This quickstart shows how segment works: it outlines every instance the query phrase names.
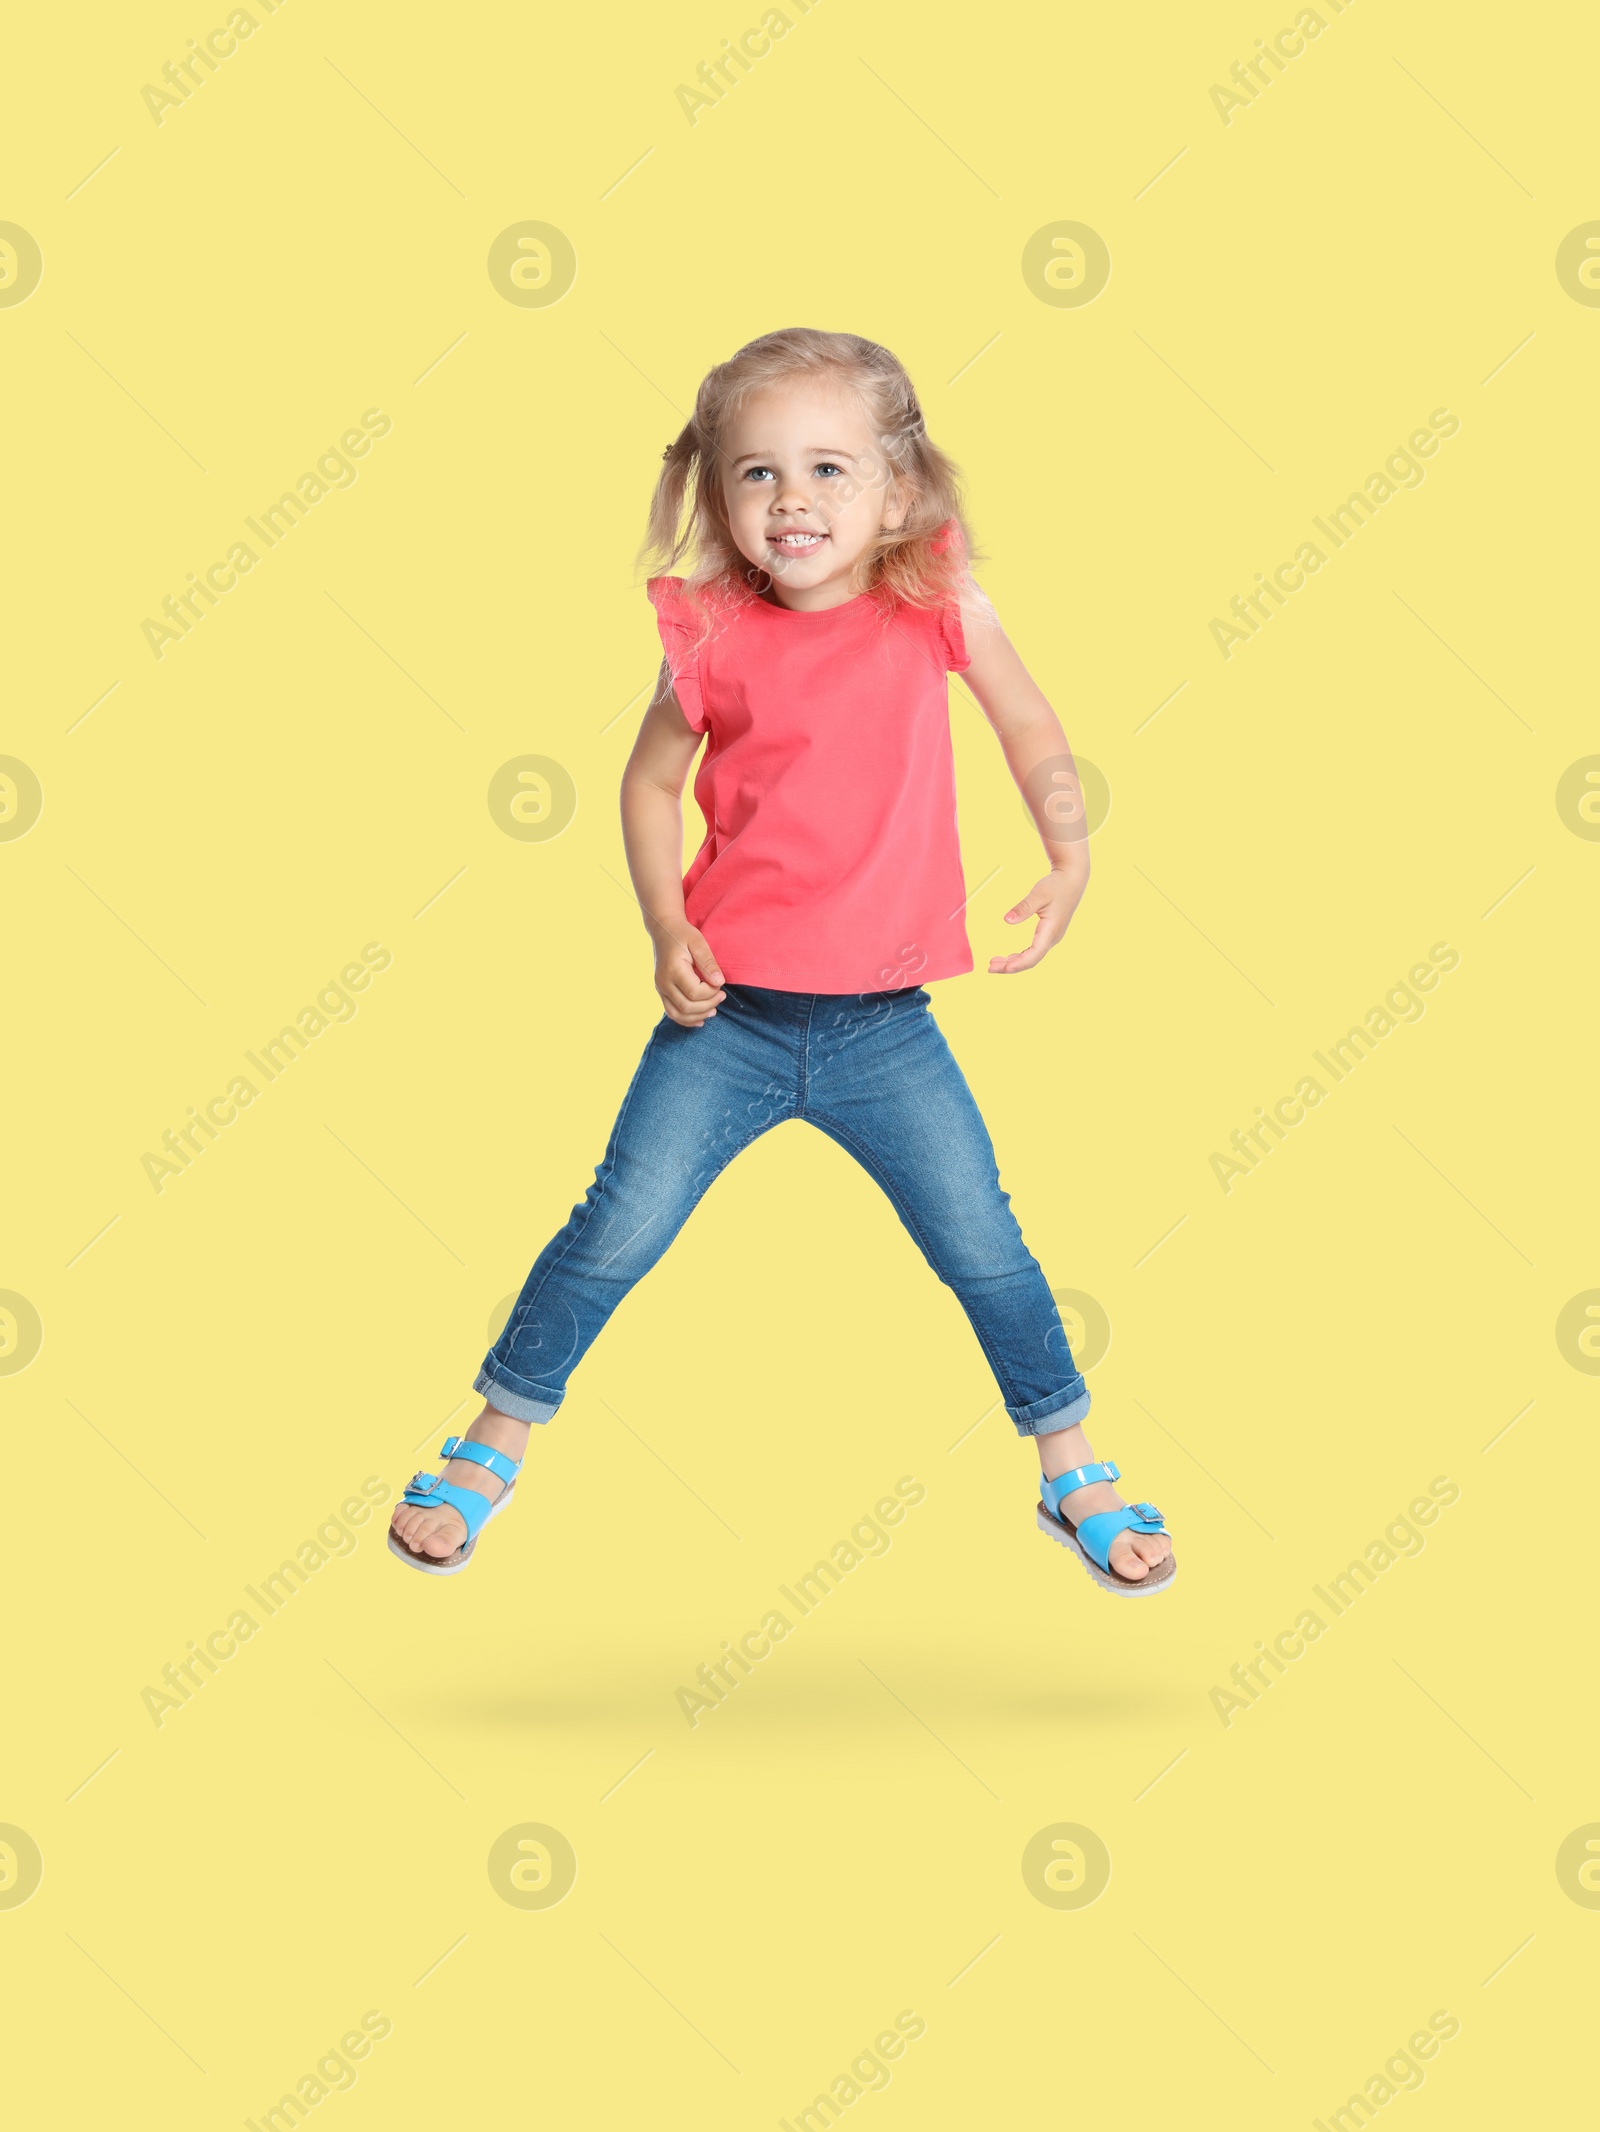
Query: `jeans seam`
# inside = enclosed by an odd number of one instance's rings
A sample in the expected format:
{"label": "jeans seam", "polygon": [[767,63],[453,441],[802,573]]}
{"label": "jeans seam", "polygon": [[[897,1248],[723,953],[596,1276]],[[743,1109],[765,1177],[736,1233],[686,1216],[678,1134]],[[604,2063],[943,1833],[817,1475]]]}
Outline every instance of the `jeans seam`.
{"label": "jeans seam", "polygon": [[[736,1144],[719,1164],[714,1172],[694,1194],[684,1211],[683,1220],[679,1225],[679,1232],[712,1186],[736,1158],[741,1153],[757,1139],[783,1121],[780,1116],[769,1120],[759,1125]],[[584,1221],[557,1260],[548,1268],[539,1288],[529,1300],[530,1304],[536,1300],[546,1284],[559,1268],[569,1253],[580,1242],[583,1231],[588,1226],[588,1218],[596,1209],[598,1202],[586,1208]],[[623,1109],[619,1114],[615,1130],[619,1130],[632,1094],[632,1087],[624,1100]],[[541,1394],[548,1390],[555,1398],[554,1388],[541,1386],[539,1388]],[[558,1402],[565,1399],[565,1387],[562,1388]],[[636,1285],[639,1277],[627,1284],[631,1287]],[[492,1359],[492,1348],[489,1357],[485,1359]]]}
{"label": "jeans seam", "polygon": [[[809,1122],[854,1152],[887,1197],[938,1279],[960,1298],[954,1282],[948,1278],[919,1226],[903,1203],[888,1175],[880,1171],[875,1153],[846,1129],[834,1123],[826,1124],[813,1117]],[[1002,1392],[1004,1403],[1009,1407],[1020,1403],[1015,1396],[1015,1388],[976,1322],[964,1311],[976,1339]]]}
{"label": "jeans seam", "polygon": [[809,1078],[809,1051],[812,1021],[817,994],[808,995],[805,1025],[801,1035],[799,1058],[796,1116],[809,1117],[807,1106]]}
{"label": "jeans seam", "polygon": [[684,1215],[684,1224],[715,1182],[741,1153],[757,1139],[783,1121],[782,1117],[772,1119],[759,1126],[736,1144],[690,1201]]}
{"label": "jeans seam", "polygon": [[[593,1202],[588,1201],[586,1189],[582,1216],[566,1246],[555,1260],[547,1267],[539,1285],[518,1309],[514,1309],[507,1329],[514,1333],[551,1279],[580,1240],[602,1200],[614,1166],[604,1157],[599,1168],[606,1171],[605,1180],[599,1180],[599,1169],[596,1174],[601,1186],[600,1192]],[[609,1145],[618,1141],[647,1059],[654,1046],[661,1024],[657,1023],[631,1079],[612,1129]],[[511,1343],[514,1350],[515,1337]]]}

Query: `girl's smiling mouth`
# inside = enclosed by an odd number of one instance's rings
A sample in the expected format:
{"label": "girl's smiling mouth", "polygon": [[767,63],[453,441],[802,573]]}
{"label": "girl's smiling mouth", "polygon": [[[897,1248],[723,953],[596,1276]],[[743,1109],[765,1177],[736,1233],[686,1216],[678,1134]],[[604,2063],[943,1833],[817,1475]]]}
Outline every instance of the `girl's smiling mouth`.
{"label": "girl's smiling mouth", "polygon": [[804,553],[811,552],[830,536],[825,533],[814,531],[797,531],[768,535],[768,545],[789,553]]}

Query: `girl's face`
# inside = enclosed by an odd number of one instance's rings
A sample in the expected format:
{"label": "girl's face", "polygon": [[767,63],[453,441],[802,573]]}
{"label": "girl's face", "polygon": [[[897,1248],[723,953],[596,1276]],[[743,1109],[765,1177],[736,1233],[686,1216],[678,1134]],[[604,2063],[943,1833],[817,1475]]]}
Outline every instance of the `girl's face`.
{"label": "girl's face", "polygon": [[818,611],[841,604],[855,593],[854,568],[880,531],[902,524],[907,504],[897,493],[860,396],[844,382],[796,378],[749,397],[728,424],[722,442],[722,491],[734,545],[747,562],[770,573],[775,600],[791,609]]}

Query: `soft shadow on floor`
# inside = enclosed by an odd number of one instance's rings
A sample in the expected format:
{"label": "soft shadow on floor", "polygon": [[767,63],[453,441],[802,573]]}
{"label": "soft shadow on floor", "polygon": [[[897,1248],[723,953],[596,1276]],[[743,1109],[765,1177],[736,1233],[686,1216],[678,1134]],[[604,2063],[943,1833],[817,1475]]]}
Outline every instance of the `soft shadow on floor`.
{"label": "soft shadow on floor", "polygon": [[[699,1711],[696,1731],[730,1720],[751,1736],[814,1739],[832,1729],[848,1728],[857,1741],[881,1731],[887,1736],[918,1722],[938,1732],[949,1724],[970,1737],[987,1729],[1055,1735],[1117,1731],[1193,1721],[1195,1698],[1168,1684],[1084,1682],[945,1670],[938,1679],[875,1657],[871,1674],[863,1661],[784,1674],[763,1667],[752,1672],[713,1710]],[[688,1672],[641,1681],[635,1671],[609,1675],[599,1662],[588,1681],[526,1679],[478,1687],[443,1679],[431,1690],[412,1682],[405,1704],[417,1721],[488,1730],[686,1733],[691,1729],[676,1696],[678,1688],[707,1692]]]}

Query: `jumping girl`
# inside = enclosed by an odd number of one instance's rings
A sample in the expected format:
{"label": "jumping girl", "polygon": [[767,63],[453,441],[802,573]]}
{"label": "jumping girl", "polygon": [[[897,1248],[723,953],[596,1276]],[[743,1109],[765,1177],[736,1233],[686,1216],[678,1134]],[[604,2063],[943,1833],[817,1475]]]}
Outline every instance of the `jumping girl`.
{"label": "jumping girl", "polygon": [[[879,1183],[935,1273],[963,1304],[1018,1435],[1035,1441],[1042,1470],[1037,1520],[1107,1592],[1134,1596],[1168,1589],[1177,1568],[1159,1511],[1116,1494],[1117,1466],[1096,1460],[1082,1425],[1091,1403],[1044,1275],[1021,1238],[981,1114],[933,1016],[925,984],[970,972],[946,674],[961,671],[991,725],[1042,838],[1050,869],[1005,918],[1037,921],[1029,946],[989,960],[992,975],[1032,970],[1063,935],[1089,880],[1089,850],[1080,789],[1063,729],[973,581],[955,468],[928,437],[911,379],[889,350],[851,334],[794,329],[763,335],[709,373],[659,475],[644,552],[691,571],[648,581],[666,657],[621,783],[626,860],[654,953],[663,1016],[651,1034],[586,1197],[538,1257],[473,1386],[487,1402],[464,1436],[445,1440],[440,1475],[418,1474],[395,1507],[388,1544],[402,1562],[435,1576],[466,1568],[484,1524],[510,1503],[532,1427],[554,1417],[574,1369],[631,1287],[653,1267],[726,1163],[773,1125],[798,1117],[832,1137]],[[682,786],[704,740],[694,788],[706,835],[682,878]]]}

